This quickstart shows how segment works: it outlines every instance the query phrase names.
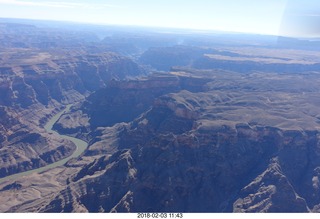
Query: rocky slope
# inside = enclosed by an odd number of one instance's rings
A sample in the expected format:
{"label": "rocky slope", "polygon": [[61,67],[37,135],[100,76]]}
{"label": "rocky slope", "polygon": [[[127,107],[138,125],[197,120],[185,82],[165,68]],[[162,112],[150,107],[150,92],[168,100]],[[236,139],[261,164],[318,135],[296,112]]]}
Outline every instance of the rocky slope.
{"label": "rocky slope", "polygon": [[73,107],[72,111],[62,116],[58,122],[53,126],[61,133],[75,135],[81,138],[88,140],[87,134],[99,127],[106,127],[115,125],[116,123],[129,122],[150,108],[156,98],[165,94],[170,93],[177,92],[181,90],[200,91],[206,89],[205,86],[207,82],[211,81],[210,77],[205,77],[201,78],[193,76],[187,73],[181,73],[178,72],[170,74],[156,73],[150,76],[142,78],[138,80],[118,81],[113,80],[108,84],[106,88],[98,90],[87,98],[83,103]]}
{"label": "rocky slope", "polygon": [[[14,205],[3,207],[1,211],[81,212],[233,212],[318,212],[320,201],[318,196],[319,145],[319,91],[317,86],[319,78],[317,73],[297,76],[260,73],[245,75],[230,72],[210,71],[201,72],[192,70],[178,69],[166,77],[161,77],[169,82],[174,78],[175,82],[188,78],[188,84],[197,83],[197,78],[206,79],[199,90],[183,89],[156,97],[149,107],[129,123],[118,123],[111,127],[98,127],[89,134],[91,140],[89,148],[82,158],[69,162],[62,172],[57,175],[57,170],[48,171],[44,174],[61,179],[59,188],[55,187],[55,192],[48,195],[44,183],[39,183],[36,187],[30,188],[31,179],[27,178],[25,182],[17,181],[19,185],[6,183],[0,193],[9,198],[14,193],[32,194],[35,188],[42,194],[41,199],[31,200],[25,195],[19,200],[11,199]],[[151,84],[156,92],[158,83],[153,83],[154,79],[150,78],[150,83],[145,83],[149,80],[123,82],[117,85],[124,92],[138,84],[145,88]],[[133,112],[139,108],[138,102],[132,102],[126,109]],[[141,89],[139,96],[151,94],[149,89]],[[100,105],[109,113],[110,108]]]}
{"label": "rocky slope", "polygon": [[[0,127],[1,163],[0,177],[2,177],[18,172],[42,166],[53,162],[70,155],[75,147],[71,142],[63,141],[47,136],[41,128],[50,117],[64,104],[73,103],[82,99],[90,93],[100,88],[104,87],[106,83],[112,79],[118,80],[143,74],[144,72],[139,66],[129,59],[114,53],[90,54],[82,54],[82,51],[65,53],[67,52],[44,51],[37,49],[12,49],[2,51],[3,56],[0,62],[0,91],[1,123]],[[49,146],[41,148],[43,144]]]}
{"label": "rocky slope", "polygon": [[146,72],[130,59],[115,53],[109,52],[103,47],[96,49],[99,39],[94,33],[85,30],[79,29],[75,25],[53,22],[48,24],[39,22],[18,20],[1,19],[0,24],[0,51],[0,140],[1,160],[0,177],[46,165],[70,155],[76,147],[72,142],[64,141],[52,135],[47,135],[42,127],[49,118],[62,109],[63,105],[78,102],[94,91],[104,87],[111,79],[118,80],[137,76]]}
{"label": "rocky slope", "polygon": [[[0,177],[42,166],[68,156],[74,149],[74,144],[46,133],[42,127],[51,116],[63,108],[64,104],[76,102],[69,113],[63,115],[54,127],[61,132],[89,141],[89,148],[79,157],[71,160],[63,166],[0,183],[0,212],[320,212],[319,180],[320,156],[319,121],[320,117],[319,80],[319,52],[314,48],[302,51],[304,42],[297,48],[292,46],[289,41],[282,47],[271,46],[254,40],[258,37],[235,35],[230,38],[206,36],[198,37],[155,33],[148,35],[134,33],[127,35],[121,30],[118,34],[110,33],[100,44],[94,35],[70,31],[55,31],[30,25],[0,24],[0,147]],[[146,72],[130,59],[111,52],[106,52],[106,47],[130,55],[141,63],[156,69],[165,70],[171,69],[171,73],[160,73],[132,80],[127,79],[142,75]],[[174,46],[179,38],[182,44],[188,41],[190,45]],[[175,65],[193,66],[199,70],[182,67]],[[16,41],[20,34],[22,41]]]}
{"label": "rocky slope", "polygon": [[47,134],[41,127],[41,121],[55,112],[52,108],[46,109],[42,104],[35,104],[28,109],[13,110],[11,107],[1,107],[1,128],[0,155],[0,178],[16,173],[40,167],[59,160],[71,155],[75,149],[75,145],[69,141],[60,139],[56,136]]}

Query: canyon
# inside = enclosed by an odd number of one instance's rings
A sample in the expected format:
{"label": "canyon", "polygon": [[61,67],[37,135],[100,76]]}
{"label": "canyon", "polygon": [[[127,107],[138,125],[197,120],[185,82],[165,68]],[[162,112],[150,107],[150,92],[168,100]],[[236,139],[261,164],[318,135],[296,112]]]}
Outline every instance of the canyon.
{"label": "canyon", "polygon": [[[313,47],[318,42],[298,41],[283,39],[274,44],[273,38],[255,36],[229,35],[225,37],[214,35],[163,33],[141,30],[129,33],[123,30],[97,27],[87,30],[83,35],[34,25],[3,23],[2,34],[8,41],[1,40],[0,85],[0,177],[4,179],[0,184],[0,212],[244,212],[320,212],[319,180],[320,156],[320,129],[319,51]],[[75,150],[74,143],[58,135],[67,135],[87,142],[88,146],[83,153],[60,166],[13,179],[5,178],[13,174],[45,166],[70,156]],[[71,103],[71,108],[60,116],[52,128],[60,134],[50,134],[44,127],[47,121]],[[19,44],[13,34],[20,34],[27,33]],[[41,33],[47,44],[34,38]],[[102,41],[98,36],[109,33]]]}
{"label": "canyon", "polygon": [[[1,51],[0,69],[1,73],[0,78],[0,106],[1,110],[0,139],[0,143],[1,147],[0,151],[0,177],[4,177],[16,173],[40,167],[70,156],[75,149],[75,145],[69,141],[60,139],[53,135],[46,133],[43,127],[47,120],[63,108],[65,104],[75,103],[83,99],[95,90],[104,87],[111,78],[122,79],[129,77],[134,77],[140,74],[144,74],[144,70],[135,63],[129,59],[120,55],[110,52],[94,54],[88,54],[80,49],[75,49],[63,51],[63,49],[23,48],[16,48],[11,46],[5,46]],[[33,31],[36,27],[22,26],[28,30]],[[21,30],[20,26],[11,25]],[[9,29],[7,35],[11,36],[10,28]]]}

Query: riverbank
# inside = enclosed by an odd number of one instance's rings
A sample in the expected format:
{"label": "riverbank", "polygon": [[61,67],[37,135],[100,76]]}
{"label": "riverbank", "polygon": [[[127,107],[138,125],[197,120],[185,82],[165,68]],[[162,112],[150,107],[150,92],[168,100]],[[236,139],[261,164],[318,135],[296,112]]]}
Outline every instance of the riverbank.
{"label": "riverbank", "polygon": [[80,156],[88,146],[88,143],[80,139],[64,135],[62,135],[57,132],[53,130],[52,131],[53,126],[64,113],[70,110],[72,104],[66,106],[66,108],[58,113],[49,120],[44,127],[46,131],[50,134],[54,135],[58,135],[61,138],[66,139],[71,141],[76,145],[76,149],[71,156],[68,157],[40,168],[34,169],[19,173],[15,174],[2,178],[0,178],[0,183],[10,180],[18,179],[18,178],[34,173],[38,173],[63,165],[71,159]]}

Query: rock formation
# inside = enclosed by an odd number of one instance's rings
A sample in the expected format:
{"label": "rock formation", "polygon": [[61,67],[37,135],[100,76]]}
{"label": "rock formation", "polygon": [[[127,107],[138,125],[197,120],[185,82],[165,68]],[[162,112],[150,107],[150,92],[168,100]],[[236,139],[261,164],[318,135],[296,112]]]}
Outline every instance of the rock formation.
{"label": "rock formation", "polygon": [[[129,34],[117,39],[119,32],[110,34],[101,41],[90,33],[79,35],[71,31],[57,31],[39,28],[33,25],[0,24],[0,45],[1,49],[0,64],[0,177],[49,164],[69,155],[75,149],[73,144],[45,131],[42,126],[66,104],[74,103],[69,112],[60,117],[54,128],[62,133],[86,140],[89,146],[81,156],[69,160],[65,165],[12,180],[5,180],[0,183],[0,212],[320,212],[319,178],[320,174],[320,129],[319,52],[310,48],[303,50],[287,49],[287,46],[271,46],[263,43],[268,37],[252,42],[257,36],[246,36],[238,42],[238,34],[225,39],[217,36],[185,37],[189,44],[172,46],[173,39],[178,40],[181,36],[153,33],[151,38],[140,33]],[[132,59],[153,69],[172,70],[145,75],[146,71]],[[104,49],[111,48],[129,56],[128,58]],[[15,41],[17,34],[23,34],[23,42]]]}
{"label": "rock formation", "polygon": [[[270,80],[276,83],[279,79],[263,73],[254,76],[250,75],[238,77],[238,73],[197,71],[177,69],[170,74],[150,76],[142,80],[117,82],[89,97],[82,107],[96,99],[118,97],[116,107],[126,103],[128,113],[141,109],[139,102],[150,96],[155,99],[143,111],[132,115],[132,121],[113,120],[117,112],[109,111],[112,107],[106,104],[99,105],[103,116],[105,111],[112,115],[109,125],[107,118],[100,127],[90,126],[90,120],[86,120],[91,131],[86,136],[90,141],[90,146],[82,158],[67,163],[68,175],[60,175],[64,180],[54,197],[48,195],[39,200],[5,209],[8,211],[31,211],[36,206],[43,206],[36,211],[43,212],[203,212],[317,212],[320,198],[317,196],[319,160],[318,147],[319,143],[317,110],[319,101],[315,101],[318,97],[318,91],[312,89],[312,83],[318,83],[316,73],[310,85],[300,89],[290,86],[271,91],[271,86],[256,86],[263,81],[268,84]],[[173,90],[162,95],[154,96],[150,95],[150,88],[156,92],[163,87],[159,81],[167,81],[167,88],[173,82],[177,91]],[[131,102],[120,96],[135,91],[137,86],[141,86],[139,98]],[[188,90],[187,86],[182,89],[181,81],[196,84],[200,75],[203,81],[201,88]],[[12,186],[15,190],[31,192],[28,186],[19,188]],[[78,117],[79,110],[69,114],[70,119]],[[239,87],[233,87],[233,80],[238,78]],[[60,120],[60,124],[69,126],[63,122],[69,119],[65,118]],[[282,75],[282,80],[291,81]],[[110,92],[117,87],[117,93]],[[91,108],[87,107],[89,117]],[[11,189],[1,192],[7,194]],[[45,189],[39,184],[39,190]],[[108,90],[104,95],[98,96]]]}
{"label": "rock formation", "polygon": [[[55,137],[47,135],[42,127],[49,118],[60,109],[62,109],[62,104],[67,104],[74,103],[83,99],[94,91],[105,86],[111,79],[118,80],[137,76],[145,73],[143,69],[131,60],[127,58],[114,53],[108,52],[96,54],[88,54],[80,49],[73,49],[69,51],[33,48],[16,48],[7,46],[11,48],[4,48],[1,53],[2,55],[0,62],[0,115],[1,119],[0,128],[0,159],[1,163],[0,173],[0,177],[27,170],[43,166],[69,156],[75,148],[72,142],[66,141],[62,141]],[[27,26],[26,31],[30,29],[33,27]],[[17,28],[22,31],[21,27]]]}

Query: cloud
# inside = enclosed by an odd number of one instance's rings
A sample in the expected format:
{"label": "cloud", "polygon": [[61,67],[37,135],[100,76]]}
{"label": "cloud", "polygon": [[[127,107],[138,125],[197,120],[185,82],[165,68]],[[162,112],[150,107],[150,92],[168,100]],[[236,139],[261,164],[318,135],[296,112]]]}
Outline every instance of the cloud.
{"label": "cloud", "polygon": [[3,4],[15,5],[20,6],[32,6],[45,7],[64,8],[74,8],[93,9],[110,8],[114,8],[119,6],[107,4],[101,3],[103,4],[93,3],[79,3],[64,1],[31,1],[11,0],[0,0],[0,5]]}

